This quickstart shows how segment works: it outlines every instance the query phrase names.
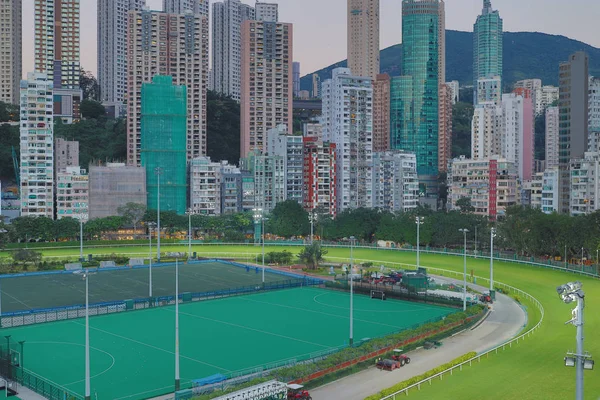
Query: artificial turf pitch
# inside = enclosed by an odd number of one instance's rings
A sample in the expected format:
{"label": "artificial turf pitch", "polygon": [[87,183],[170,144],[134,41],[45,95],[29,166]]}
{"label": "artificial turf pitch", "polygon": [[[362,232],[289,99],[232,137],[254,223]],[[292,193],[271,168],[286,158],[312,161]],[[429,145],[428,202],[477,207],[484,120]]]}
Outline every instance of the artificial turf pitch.
{"label": "artificial turf pitch", "polygon": [[[302,360],[316,353],[344,346],[348,342],[349,326],[349,294],[325,289],[301,288],[207,301],[180,304],[180,357],[182,387],[188,387],[192,380],[216,374],[229,374],[291,359]],[[92,395],[100,399],[143,399],[171,392],[174,388],[175,306],[170,306],[90,318],[91,372]],[[3,330],[3,335],[12,335],[12,340],[25,340],[23,365],[27,369],[82,396],[84,391],[84,356],[85,320],[78,319]],[[371,299],[367,296],[354,295],[354,341],[382,336],[447,315],[455,310],[447,308],[403,301]]]}
{"label": "artificial turf pitch", "polygon": [[[80,275],[62,273],[58,274],[31,275],[12,277],[7,275],[1,279],[2,313],[19,311],[80,305],[85,303],[85,285]],[[247,270],[241,267],[219,262],[201,262],[203,263],[180,264],[179,270],[180,282],[180,293],[195,293],[237,288],[256,285],[262,283],[262,268]],[[149,268],[137,268],[122,270],[105,270],[99,269],[97,274],[90,276],[89,293],[90,304],[145,298],[149,296]],[[152,267],[153,296],[171,296],[175,294],[175,265],[156,266]],[[271,272],[267,269],[265,273],[265,283],[289,280],[293,278]]]}

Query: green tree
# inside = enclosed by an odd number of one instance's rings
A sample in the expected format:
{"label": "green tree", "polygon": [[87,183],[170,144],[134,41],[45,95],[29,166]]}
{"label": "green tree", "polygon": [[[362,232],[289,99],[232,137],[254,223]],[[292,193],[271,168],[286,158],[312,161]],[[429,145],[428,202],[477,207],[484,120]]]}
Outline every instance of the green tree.
{"label": "green tree", "polygon": [[7,181],[11,181],[16,183],[16,175],[14,169],[12,154],[12,150],[14,146],[17,157],[19,156],[20,144],[19,127],[6,124],[0,124],[0,159],[3,160],[0,164],[0,179],[2,179],[3,183]]}
{"label": "green tree", "polygon": [[81,102],[80,107],[80,111],[83,118],[90,119],[96,119],[105,116],[106,111],[104,106],[100,103],[94,100],[86,99]]}
{"label": "green tree", "polygon": [[64,218],[53,221],[52,233],[55,241],[66,239],[71,240],[76,240],[79,238],[80,230],[80,224],[79,220],[72,218]]}
{"label": "green tree", "polygon": [[286,237],[298,236],[300,235],[305,236],[309,234],[310,230],[310,224],[307,212],[294,200],[288,200],[283,202],[278,203],[270,215],[268,225],[272,233],[279,236]]}
{"label": "green tree", "polygon": [[207,154],[213,160],[226,160],[233,164],[238,164],[240,157],[240,103],[227,96],[211,91],[207,91]]}
{"label": "green tree", "polygon": [[475,209],[472,205],[471,203],[471,199],[467,197],[462,197],[456,201],[456,205],[460,210],[461,213],[471,213],[475,211]]}
{"label": "green tree", "polygon": [[136,239],[137,231],[137,226],[139,222],[143,219],[147,210],[146,206],[138,203],[129,202],[124,205],[119,207],[117,211],[119,215],[121,215],[126,223],[133,225],[134,231],[134,240]]}
{"label": "green tree", "polygon": [[27,263],[32,263],[37,266],[40,261],[42,257],[42,253],[29,249],[17,249],[12,254],[12,259],[16,264],[21,263],[24,265]]}
{"label": "green tree", "polygon": [[305,246],[298,255],[300,262],[308,266],[310,270],[314,270],[318,268],[321,261],[323,261],[323,256],[327,254],[327,250],[322,248],[318,242],[313,243],[313,244]]}
{"label": "green tree", "polygon": [[97,80],[94,76],[90,71],[85,71],[82,67],[80,70],[80,88],[83,93],[83,99],[87,100],[88,99],[98,101],[100,100],[100,88]]}
{"label": "green tree", "polygon": [[474,113],[474,108],[472,103],[458,102],[453,106],[452,125],[452,157],[458,157],[462,155],[466,156],[467,158],[471,156],[471,124]]}
{"label": "green tree", "polygon": [[6,103],[0,101],[0,122],[14,122],[19,121],[20,113],[20,106]]}

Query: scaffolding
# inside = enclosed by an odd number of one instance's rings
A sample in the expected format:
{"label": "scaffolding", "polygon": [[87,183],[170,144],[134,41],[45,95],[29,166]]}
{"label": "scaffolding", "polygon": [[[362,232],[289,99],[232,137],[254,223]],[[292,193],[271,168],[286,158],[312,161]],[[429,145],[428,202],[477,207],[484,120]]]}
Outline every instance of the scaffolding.
{"label": "scaffolding", "polygon": [[146,170],[146,174],[148,198],[147,204],[149,209],[157,210],[158,201],[157,196],[160,182],[160,211],[174,211],[178,214],[186,213],[187,179],[187,91],[185,86],[177,86],[173,85],[171,76],[154,76],[152,83],[143,83],[141,93],[141,164]]}

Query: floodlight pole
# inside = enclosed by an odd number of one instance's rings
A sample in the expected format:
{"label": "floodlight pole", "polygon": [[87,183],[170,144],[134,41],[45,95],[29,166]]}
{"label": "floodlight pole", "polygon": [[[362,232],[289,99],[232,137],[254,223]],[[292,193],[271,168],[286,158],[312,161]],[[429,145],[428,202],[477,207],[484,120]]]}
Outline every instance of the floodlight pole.
{"label": "floodlight pole", "polygon": [[584,373],[583,340],[583,326],[584,322],[583,319],[584,299],[577,295],[577,317],[574,323],[576,325],[577,333],[576,339],[577,337],[576,375],[576,400],[584,400],[584,378],[583,373]]}
{"label": "floodlight pole", "polygon": [[351,348],[353,345],[353,275],[352,277],[353,269],[353,262],[354,264],[353,255],[353,248],[355,237],[351,235],[350,240],[350,270],[348,275],[350,278],[350,321],[349,344]]}
{"label": "floodlight pole", "polygon": [[415,220],[417,227],[417,268],[421,267],[420,266],[420,226],[424,221],[424,217],[416,216]]}
{"label": "floodlight pole", "polygon": [[162,173],[162,168],[160,167],[156,167],[155,169],[155,173],[157,176],[157,261],[160,262],[160,243],[161,236],[160,213],[160,177]]}
{"label": "floodlight pole", "polygon": [[[152,273],[152,239],[152,228],[154,228],[150,225],[148,226],[149,232],[149,297],[151,298],[153,294]],[[152,303],[151,299],[150,302]]]}
{"label": "floodlight pole", "polygon": [[314,208],[312,208],[311,211],[311,213],[309,217],[310,219],[310,242],[311,246],[313,244],[314,228]]}
{"label": "floodlight pole", "polygon": [[582,252],[581,263],[582,273],[584,270],[584,247],[581,248]]}
{"label": "floodlight pole", "polygon": [[192,235],[191,220],[192,213],[192,209],[190,208],[188,211],[189,222],[188,231],[188,259],[191,259],[192,257],[192,238],[191,240]]}
{"label": "floodlight pole", "polygon": [[179,352],[179,288],[178,269],[179,271],[178,263],[178,259],[176,259],[176,284],[175,307],[175,391],[180,391],[180,375]]}
{"label": "floodlight pole", "polygon": [[490,242],[490,294],[491,296],[493,289],[494,291],[493,280],[493,252],[494,238],[496,234],[496,228],[492,227],[491,229]]}
{"label": "floodlight pole", "polygon": [[79,217],[80,227],[80,262],[84,262],[83,251],[83,220],[81,216]]}
{"label": "floodlight pole", "polygon": [[474,234],[474,257],[477,258],[477,225],[475,225]]}
{"label": "floodlight pole", "polygon": [[466,266],[467,260],[466,254],[467,256],[467,233],[470,231],[467,229],[459,229],[459,231],[463,233],[464,237],[464,274],[463,301],[463,311],[466,311],[466,306],[467,286],[467,282],[466,278],[467,274],[467,270]]}
{"label": "floodlight pole", "polygon": [[262,243],[262,282],[264,286],[265,280],[265,218],[263,214],[261,212],[262,231],[261,229]]}
{"label": "floodlight pole", "polygon": [[89,273],[86,272],[85,275],[86,297],[85,310],[85,400],[91,400],[90,363],[90,349],[89,326],[89,286],[88,281],[89,277]]}

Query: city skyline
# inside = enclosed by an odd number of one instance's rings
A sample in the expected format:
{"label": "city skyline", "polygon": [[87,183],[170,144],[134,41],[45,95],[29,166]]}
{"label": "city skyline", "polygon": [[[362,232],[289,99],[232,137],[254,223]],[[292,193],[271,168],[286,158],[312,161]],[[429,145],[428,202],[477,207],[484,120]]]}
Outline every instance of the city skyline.
{"label": "city skyline", "polygon": [[[346,0],[328,0],[325,5],[321,0],[278,0],[280,21],[295,24],[295,52],[294,61],[301,62],[304,75],[346,58]],[[566,8],[557,0],[529,0],[526,5],[517,0],[504,0],[493,7],[500,11],[504,20],[504,30],[508,32],[525,31],[536,31],[564,36],[581,41],[596,47],[600,47],[600,37],[588,26],[594,26],[596,15],[600,14],[600,2],[594,3],[580,0]],[[86,28],[81,31],[81,66],[97,75],[97,53],[91,49],[96,47],[97,23],[97,0],[84,0],[87,6],[81,6],[81,26]],[[482,0],[454,0],[446,6],[446,28],[450,30],[472,31],[473,23],[481,11]],[[380,41],[382,49],[401,42],[401,3],[394,0],[381,0],[381,22]],[[33,6],[34,0],[23,0],[23,75],[33,70]],[[146,0],[151,9],[162,10],[162,0]],[[535,11],[540,18],[532,19],[530,14]],[[321,41],[322,36],[329,38],[327,42]],[[246,4],[255,4],[246,0]]]}

